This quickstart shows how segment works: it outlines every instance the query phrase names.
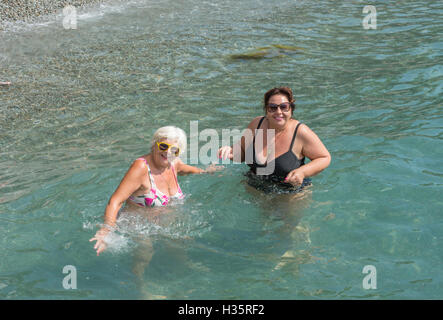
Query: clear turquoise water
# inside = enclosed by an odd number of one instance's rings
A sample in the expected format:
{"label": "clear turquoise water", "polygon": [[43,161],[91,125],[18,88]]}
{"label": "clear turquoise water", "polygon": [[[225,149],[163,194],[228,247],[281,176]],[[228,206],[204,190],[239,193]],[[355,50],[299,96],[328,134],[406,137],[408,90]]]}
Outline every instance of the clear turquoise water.
{"label": "clear turquoise water", "polygon": [[[39,25],[12,25],[0,34],[0,81],[10,80],[14,85],[0,89],[0,299],[141,299],[149,293],[178,299],[442,299],[442,152],[443,27],[441,20],[443,5],[437,1],[371,2],[377,9],[377,30],[365,30],[362,26],[364,2],[357,1],[178,1],[173,0],[117,2],[79,12],[78,30],[64,30],[60,14]],[[148,151],[151,134],[162,125],[177,125],[190,133],[190,121],[199,120],[199,129],[243,129],[252,118],[261,114],[261,101],[264,91],[279,84],[292,86],[298,99],[295,117],[309,125],[321,138],[334,158],[330,167],[313,179],[313,187],[307,197],[292,202],[249,190],[245,183],[246,165],[232,164],[216,175],[179,177],[179,181],[187,197],[183,203],[169,208],[164,220],[154,224],[134,215],[122,215],[119,232],[113,237],[108,251],[97,257],[89,241],[103,217],[105,205],[132,161]],[[228,56],[274,44],[303,47],[301,50],[255,60],[233,60]],[[154,242],[154,255],[139,284],[131,268],[145,255],[139,240]],[[362,287],[364,265],[377,267],[377,290],[367,290]],[[66,264],[77,268],[77,289],[65,290],[62,285]]]}

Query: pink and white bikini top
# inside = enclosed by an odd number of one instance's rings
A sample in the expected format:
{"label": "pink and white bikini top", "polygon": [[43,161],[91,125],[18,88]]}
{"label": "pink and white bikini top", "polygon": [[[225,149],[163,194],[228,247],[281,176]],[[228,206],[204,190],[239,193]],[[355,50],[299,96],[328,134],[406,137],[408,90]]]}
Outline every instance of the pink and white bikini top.
{"label": "pink and white bikini top", "polygon": [[151,185],[151,189],[148,193],[138,196],[130,196],[129,199],[140,206],[145,207],[165,206],[169,203],[170,199],[180,199],[184,198],[184,194],[182,192],[177,180],[174,168],[174,166],[172,166],[173,175],[177,184],[178,192],[174,195],[169,197],[161,192],[156,186],[149,166],[145,158],[139,158],[135,160],[144,160],[147,166],[148,170],[148,174],[150,179]]}

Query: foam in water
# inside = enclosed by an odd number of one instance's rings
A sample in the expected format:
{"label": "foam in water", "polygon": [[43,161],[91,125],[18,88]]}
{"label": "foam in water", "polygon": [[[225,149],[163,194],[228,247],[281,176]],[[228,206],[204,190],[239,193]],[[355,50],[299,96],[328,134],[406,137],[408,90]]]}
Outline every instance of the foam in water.
{"label": "foam in water", "polygon": [[[143,209],[135,211],[127,210],[123,209],[119,215],[117,222],[117,227],[115,231],[108,234],[105,239],[107,246],[107,251],[114,253],[124,253],[132,249],[135,244],[135,239],[153,239],[157,238],[180,239],[200,238],[204,233],[209,232],[212,228],[208,220],[213,214],[212,210],[204,211],[199,207],[188,210],[183,209],[183,203],[172,203],[167,207]],[[83,229],[96,231],[96,226],[101,224],[96,221],[87,221],[83,223]]]}
{"label": "foam in water", "polygon": [[111,253],[124,253],[128,251],[129,251],[131,242],[125,235],[119,234],[115,232],[111,232],[105,237],[105,241],[107,244],[107,251]]}

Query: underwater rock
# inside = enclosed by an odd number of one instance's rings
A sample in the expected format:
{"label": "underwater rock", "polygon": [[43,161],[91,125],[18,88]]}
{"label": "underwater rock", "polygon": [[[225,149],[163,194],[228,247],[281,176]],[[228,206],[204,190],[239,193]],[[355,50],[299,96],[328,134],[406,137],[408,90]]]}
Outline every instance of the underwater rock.
{"label": "underwater rock", "polygon": [[249,60],[260,59],[268,59],[284,57],[304,50],[304,49],[300,47],[291,46],[275,44],[273,45],[264,47],[260,47],[248,52],[237,54],[231,54],[229,57],[236,60],[241,59]]}

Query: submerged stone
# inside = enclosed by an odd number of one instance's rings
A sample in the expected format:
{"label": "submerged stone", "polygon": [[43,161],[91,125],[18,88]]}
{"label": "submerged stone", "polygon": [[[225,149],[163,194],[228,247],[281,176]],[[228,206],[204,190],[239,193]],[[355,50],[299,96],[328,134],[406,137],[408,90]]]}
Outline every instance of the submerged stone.
{"label": "submerged stone", "polygon": [[259,59],[268,59],[284,57],[294,53],[295,52],[299,52],[305,49],[299,47],[291,46],[276,44],[272,44],[274,45],[264,47],[260,47],[248,52],[236,54],[233,54],[229,56],[232,59],[244,59],[248,60]]}

